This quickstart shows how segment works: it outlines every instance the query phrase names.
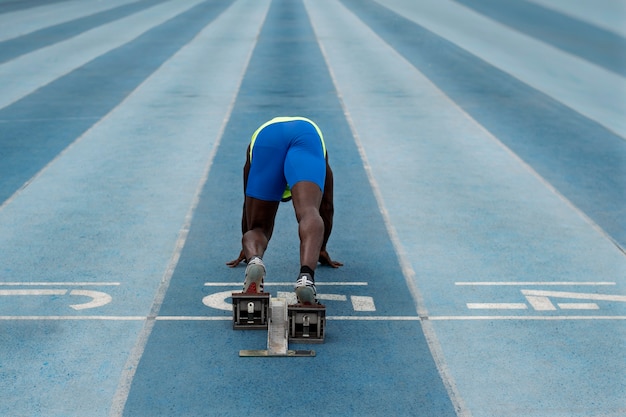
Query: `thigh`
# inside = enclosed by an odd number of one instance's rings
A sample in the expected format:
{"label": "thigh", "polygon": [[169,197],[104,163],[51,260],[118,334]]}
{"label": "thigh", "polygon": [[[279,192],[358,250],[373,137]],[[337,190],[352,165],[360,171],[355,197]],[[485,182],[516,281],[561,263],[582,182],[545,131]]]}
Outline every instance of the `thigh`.
{"label": "thigh", "polygon": [[299,182],[306,181],[316,183],[322,192],[324,188],[326,169],[326,161],[322,144],[322,140],[313,125],[304,121],[291,122],[290,128],[299,132],[293,134],[289,149],[285,158],[284,173],[287,181],[292,187]]}
{"label": "thigh", "polygon": [[252,150],[250,169],[247,182],[246,195],[258,199],[268,201],[280,201],[287,183],[284,173],[284,165],[289,143],[284,136],[279,122],[267,126],[258,133]]}
{"label": "thigh", "polygon": [[308,181],[300,181],[292,189],[293,204],[298,222],[306,215],[315,214],[315,215],[319,214],[319,210],[322,199],[322,192],[316,184]]}

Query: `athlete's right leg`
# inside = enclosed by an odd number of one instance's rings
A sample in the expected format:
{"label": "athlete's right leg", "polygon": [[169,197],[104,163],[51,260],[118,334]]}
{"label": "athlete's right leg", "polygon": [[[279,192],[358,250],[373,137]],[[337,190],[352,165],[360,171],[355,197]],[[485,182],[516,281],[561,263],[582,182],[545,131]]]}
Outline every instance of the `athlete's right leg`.
{"label": "athlete's right leg", "polygon": [[265,274],[265,266],[263,263],[262,258],[270,240],[273,232],[274,224],[279,202],[260,200],[246,195],[245,200],[246,210],[247,230],[242,239],[242,245],[248,265],[246,271],[243,292],[259,293],[263,291],[263,285]]}
{"label": "athlete's right leg", "polygon": [[305,304],[313,304],[317,302],[314,275],[324,237],[324,223],[319,211],[322,199],[326,170],[326,163],[322,140],[314,126],[310,122],[298,121],[288,124],[294,138],[285,159],[285,176],[288,183],[292,185],[291,189],[292,199],[297,221],[300,241],[300,273],[296,282],[295,290],[299,302]]}
{"label": "athlete's right leg", "polygon": [[300,241],[300,260],[301,266],[306,266],[315,271],[319,257],[321,247],[323,242],[324,230],[324,224],[319,211],[322,197],[322,192],[319,186],[313,182],[305,181],[301,181],[294,185],[292,189],[293,204],[297,221]]}
{"label": "athlete's right leg", "polygon": [[319,212],[319,208],[322,197],[322,192],[319,186],[315,183],[307,181],[302,181],[295,184],[292,188],[293,203],[298,223],[299,236],[300,240],[300,255],[301,271],[296,282],[295,291],[299,302],[305,304],[314,304],[317,302],[314,275],[323,241],[324,229],[324,224]]}

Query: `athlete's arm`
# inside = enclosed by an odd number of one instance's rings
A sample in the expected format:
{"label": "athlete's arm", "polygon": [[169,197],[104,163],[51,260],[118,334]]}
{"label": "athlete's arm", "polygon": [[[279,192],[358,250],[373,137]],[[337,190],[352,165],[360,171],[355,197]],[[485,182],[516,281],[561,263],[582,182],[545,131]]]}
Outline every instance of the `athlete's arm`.
{"label": "athlete's arm", "polygon": [[[246,215],[245,196],[245,192],[247,185],[248,177],[250,169],[250,148],[249,145],[246,154],[246,161],[244,165],[243,172],[244,199],[242,211],[242,219],[241,223],[242,237],[248,230]],[[243,248],[237,258],[226,263],[230,267],[236,267],[240,262],[245,261],[245,256]]]}
{"label": "athlete's arm", "polygon": [[324,224],[324,234],[322,246],[320,251],[319,262],[323,265],[331,266],[331,267],[336,268],[343,265],[341,262],[333,261],[327,251],[326,246],[332,231],[334,211],[333,192],[334,182],[332,169],[328,163],[328,157],[326,163],[326,175],[322,200],[320,207],[320,216],[322,217]]}

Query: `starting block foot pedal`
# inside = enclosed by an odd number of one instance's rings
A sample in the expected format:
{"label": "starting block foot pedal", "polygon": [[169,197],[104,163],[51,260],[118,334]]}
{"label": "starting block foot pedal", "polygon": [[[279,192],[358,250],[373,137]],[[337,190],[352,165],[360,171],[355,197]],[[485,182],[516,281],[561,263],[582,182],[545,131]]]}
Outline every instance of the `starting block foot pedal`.
{"label": "starting block foot pedal", "polygon": [[289,341],[296,343],[324,343],[326,320],[326,309],[324,305],[320,304],[296,304],[288,306],[289,336]]}
{"label": "starting block foot pedal", "polygon": [[268,312],[270,300],[270,293],[264,293],[252,294],[246,293],[232,293],[233,317],[233,329],[237,330],[260,329],[268,329]]}

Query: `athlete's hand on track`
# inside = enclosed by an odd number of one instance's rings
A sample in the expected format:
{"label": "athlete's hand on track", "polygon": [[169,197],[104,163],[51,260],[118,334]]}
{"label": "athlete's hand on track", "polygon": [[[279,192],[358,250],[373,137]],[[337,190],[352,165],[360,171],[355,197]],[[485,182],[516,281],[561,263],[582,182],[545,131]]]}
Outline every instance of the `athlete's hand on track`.
{"label": "athlete's hand on track", "polygon": [[226,263],[226,265],[232,268],[233,268],[239,265],[239,263],[243,261],[245,262],[245,257],[244,252],[242,249],[241,251],[238,258],[230,261]]}
{"label": "athlete's hand on track", "polygon": [[343,263],[337,261],[333,261],[330,256],[326,250],[321,250],[320,253],[318,261],[319,261],[321,265],[333,267],[331,268],[337,268],[344,265],[343,264]]}

